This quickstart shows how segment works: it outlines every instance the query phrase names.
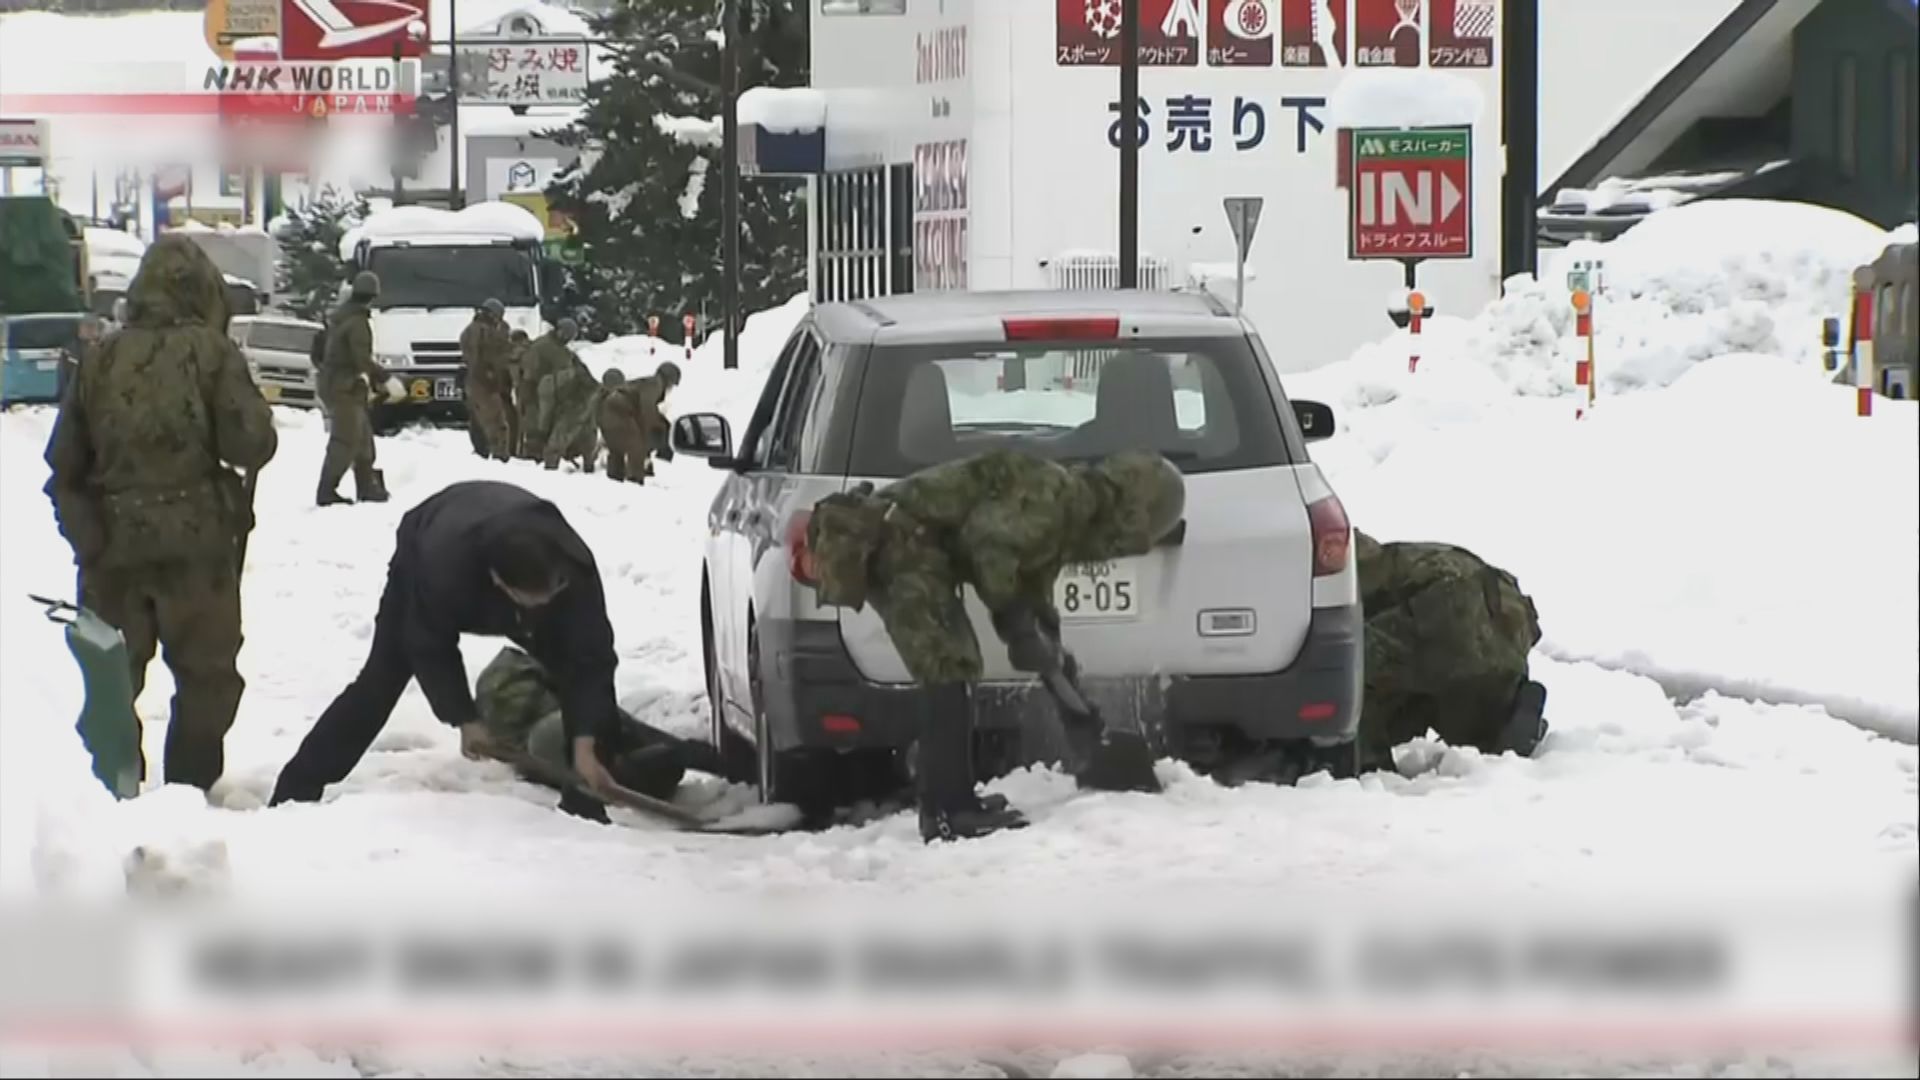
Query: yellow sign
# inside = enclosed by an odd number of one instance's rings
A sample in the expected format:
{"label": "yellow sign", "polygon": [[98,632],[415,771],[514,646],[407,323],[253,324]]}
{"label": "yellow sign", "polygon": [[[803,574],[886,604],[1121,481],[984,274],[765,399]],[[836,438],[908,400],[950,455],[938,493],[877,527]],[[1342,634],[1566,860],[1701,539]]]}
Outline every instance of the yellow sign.
{"label": "yellow sign", "polygon": [[274,402],[279,400],[281,391],[281,387],[271,384],[267,384],[259,386],[260,393],[265,400],[269,402]]}
{"label": "yellow sign", "polygon": [[280,33],[281,0],[208,0],[203,19],[203,34],[209,48],[224,62],[233,62],[235,55],[234,42],[250,38],[277,38]]}
{"label": "yellow sign", "polygon": [[410,396],[417,401],[427,401],[431,395],[431,384],[426,380],[416,380],[410,386]]}

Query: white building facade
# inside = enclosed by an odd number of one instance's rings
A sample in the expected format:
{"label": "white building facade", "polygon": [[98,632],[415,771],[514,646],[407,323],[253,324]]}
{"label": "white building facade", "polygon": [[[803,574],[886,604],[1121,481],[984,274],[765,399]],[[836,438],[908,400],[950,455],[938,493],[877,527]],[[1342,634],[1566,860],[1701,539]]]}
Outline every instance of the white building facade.
{"label": "white building facade", "polygon": [[[1112,283],[1117,273],[1119,109],[1117,39],[1108,37],[1119,0],[813,0],[812,84],[826,96],[825,174],[814,181],[814,294],[819,300],[938,288],[1041,288]],[[1144,140],[1140,154],[1141,287],[1178,287],[1232,265],[1235,249],[1221,201],[1230,195],[1264,198],[1245,303],[1283,371],[1306,370],[1345,356],[1390,331],[1386,298],[1404,279],[1399,262],[1348,260],[1348,196],[1342,186],[1332,99],[1353,66],[1444,67],[1477,87],[1484,102],[1473,132],[1472,258],[1421,264],[1418,285],[1441,314],[1473,314],[1499,293],[1500,106],[1497,4],[1484,0],[1141,0]],[[1214,289],[1231,300],[1231,280]]]}

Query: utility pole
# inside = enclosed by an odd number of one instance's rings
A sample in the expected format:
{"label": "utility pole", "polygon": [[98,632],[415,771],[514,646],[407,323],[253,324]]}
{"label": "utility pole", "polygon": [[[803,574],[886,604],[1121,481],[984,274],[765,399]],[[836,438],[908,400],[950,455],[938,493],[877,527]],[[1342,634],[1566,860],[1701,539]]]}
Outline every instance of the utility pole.
{"label": "utility pole", "polygon": [[723,0],[722,18],[721,81],[723,138],[722,189],[723,290],[722,301],[724,329],[723,364],[729,370],[737,368],[739,361],[738,343],[740,318],[739,137],[737,107],[739,92],[739,0]]}
{"label": "utility pole", "polygon": [[1119,47],[1121,51],[1120,83],[1121,119],[1119,194],[1119,286],[1123,289],[1138,289],[1138,217],[1139,173],[1139,42],[1140,0],[1123,0]]}
{"label": "utility pole", "polygon": [[458,25],[458,0],[449,0],[449,78],[451,111],[450,132],[449,205],[452,210],[464,209],[464,192],[460,176],[461,152],[459,111],[460,99]]}
{"label": "utility pole", "polygon": [[1513,275],[1537,272],[1538,226],[1537,216],[1539,145],[1539,36],[1540,0],[1505,0],[1501,48],[1502,84],[1502,141],[1505,153],[1502,199],[1501,280]]}

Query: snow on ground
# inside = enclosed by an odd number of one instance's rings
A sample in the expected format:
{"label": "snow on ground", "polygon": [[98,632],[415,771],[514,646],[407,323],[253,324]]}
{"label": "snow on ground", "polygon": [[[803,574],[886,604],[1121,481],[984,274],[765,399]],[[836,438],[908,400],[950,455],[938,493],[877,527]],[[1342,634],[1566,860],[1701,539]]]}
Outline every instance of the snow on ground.
{"label": "snow on ground", "polygon": [[[409,431],[379,444],[393,504],[316,510],[310,499],[325,437],[316,416],[280,409],[281,453],[263,474],[245,585],[247,694],[228,742],[228,776],[211,807],[189,792],[163,789],[117,805],[91,780],[73,725],[81,689],[58,632],[21,595],[69,589],[71,565],[40,490],[50,411],[30,408],[0,415],[0,872],[0,898],[204,890],[257,902],[430,904],[454,895],[504,901],[602,897],[644,913],[673,898],[915,902],[938,898],[1009,913],[1060,896],[1128,898],[1153,888],[1272,899],[1348,891],[1401,900],[1454,890],[1482,897],[1486,913],[1554,907],[1553,897],[1717,898],[1729,913],[1792,888],[1858,896],[1912,888],[1920,823],[1920,756],[1913,745],[1914,406],[1888,404],[1863,421],[1782,337],[1784,357],[1734,354],[1704,363],[1656,364],[1658,390],[1607,384],[1599,410],[1577,423],[1554,368],[1558,329],[1545,301],[1522,291],[1473,320],[1439,320],[1417,376],[1394,371],[1395,340],[1289,385],[1295,396],[1322,396],[1341,410],[1342,434],[1314,447],[1358,525],[1386,538],[1421,536],[1464,542],[1515,570],[1539,603],[1548,636],[1534,670],[1549,689],[1553,731],[1535,759],[1493,758],[1418,741],[1405,749],[1401,774],[1228,790],[1164,762],[1165,795],[1076,795],[1068,778],[1026,770],[995,783],[1035,825],[968,845],[925,847],[904,812],[817,833],[740,840],[591,825],[552,812],[553,795],[463,757],[413,688],[356,772],[320,805],[261,809],[279,766],[363,659],[396,523],[409,506],[454,481],[485,476],[520,483],[558,503],[598,555],[618,639],[620,700],[645,720],[690,734],[706,727],[697,603],[705,514],[721,476],[697,460],[676,459],[646,488],[473,457],[462,432]],[[692,358],[642,336],[583,348],[590,367],[644,375],[665,357],[686,369],[671,411],[721,410],[741,429],[779,345],[806,307],[800,299],[748,322],[739,372],[719,371],[721,341],[709,338]],[[462,1074],[753,1071],[740,1054],[659,1060],[534,1051],[439,1059]],[[408,1055],[333,1042],[212,1060],[220,1073],[429,1073]],[[1680,340],[1727,308],[1685,311],[1684,285],[1626,272],[1622,250],[1615,312],[1643,303]],[[1637,1075],[1792,1073],[1815,1067],[1794,1056],[1747,1062],[1738,1058],[1632,1061]],[[927,1054],[884,1058],[888,1073],[997,1075],[989,1061]],[[1789,287],[1768,310],[1818,306],[1795,282],[1821,284],[1829,262],[1811,254],[1776,271]],[[1517,1059],[1439,1056],[1380,1074],[1511,1073]],[[159,763],[170,679],[157,663],[142,705],[150,760]],[[1230,1067],[1272,1074],[1309,1070],[1297,1057],[1268,1053]],[[1852,1054],[1842,1068],[1912,1073],[1910,1055],[1891,1064]],[[1210,1074],[1189,1057],[1139,1069],[1142,1075]],[[744,793],[703,779],[685,799],[739,800]],[[462,647],[472,674],[500,647],[477,638]],[[1100,1047],[1080,1045],[1026,1066],[1030,1074]],[[1550,1069],[1619,1071],[1575,1053]],[[150,1053],[128,1073],[187,1067]],[[816,1059],[776,1058],[759,1068],[814,1070]],[[1906,734],[1902,744],[1837,716]]]}
{"label": "snow on ground", "polygon": [[1599,407],[1575,422],[1574,359],[1583,355],[1562,278],[1510,283],[1507,295],[1474,318],[1435,317],[1422,329],[1418,372],[1409,375],[1404,331],[1342,363],[1288,379],[1289,393],[1333,405],[1340,433],[1313,448],[1356,524],[1383,539],[1440,539],[1460,543],[1514,572],[1539,605],[1547,653],[1649,675],[1680,696],[1707,691],[1810,705],[1913,742],[1920,682],[1920,586],[1916,403],[1878,400],[1872,418],[1857,418],[1852,390],[1835,386],[1820,365],[1819,320],[1846,309],[1848,275],[1885,243],[1885,234],[1847,215],[1817,207],[1723,201],[1667,210],[1600,249],[1610,290],[1595,305]]}

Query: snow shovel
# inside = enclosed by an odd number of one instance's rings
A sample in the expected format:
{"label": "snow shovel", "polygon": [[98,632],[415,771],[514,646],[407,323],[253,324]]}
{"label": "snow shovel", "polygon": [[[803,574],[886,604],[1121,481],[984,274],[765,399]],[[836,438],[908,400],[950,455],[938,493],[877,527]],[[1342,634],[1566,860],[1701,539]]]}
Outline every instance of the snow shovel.
{"label": "snow shovel", "polygon": [[570,771],[516,749],[500,747],[493,750],[497,759],[512,766],[527,778],[563,791],[624,807],[685,831],[733,835],[759,835],[782,830],[758,826],[726,827],[723,819],[711,821],[701,815],[670,802],[615,784],[608,792],[598,793],[587,790]]}
{"label": "snow shovel", "polygon": [[1073,761],[1069,764],[1080,786],[1097,790],[1160,793],[1163,789],[1153,770],[1154,757],[1145,737],[1137,733],[1114,730],[1081,691],[1070,669],[1071,660],[1042,674],[1042,682],[1055,701]]}
{"label": "snow shovel", "polygon": [[91,758],[93,775],[119,800],[137,797],[145,774],[140,725],[134,706],[130,663],[123,634],[90,611],[70,603],[29,594],[31,599],[45,608],[48,620],[65,626],[66,643],[81,668],[86,698],[76,727]]}

